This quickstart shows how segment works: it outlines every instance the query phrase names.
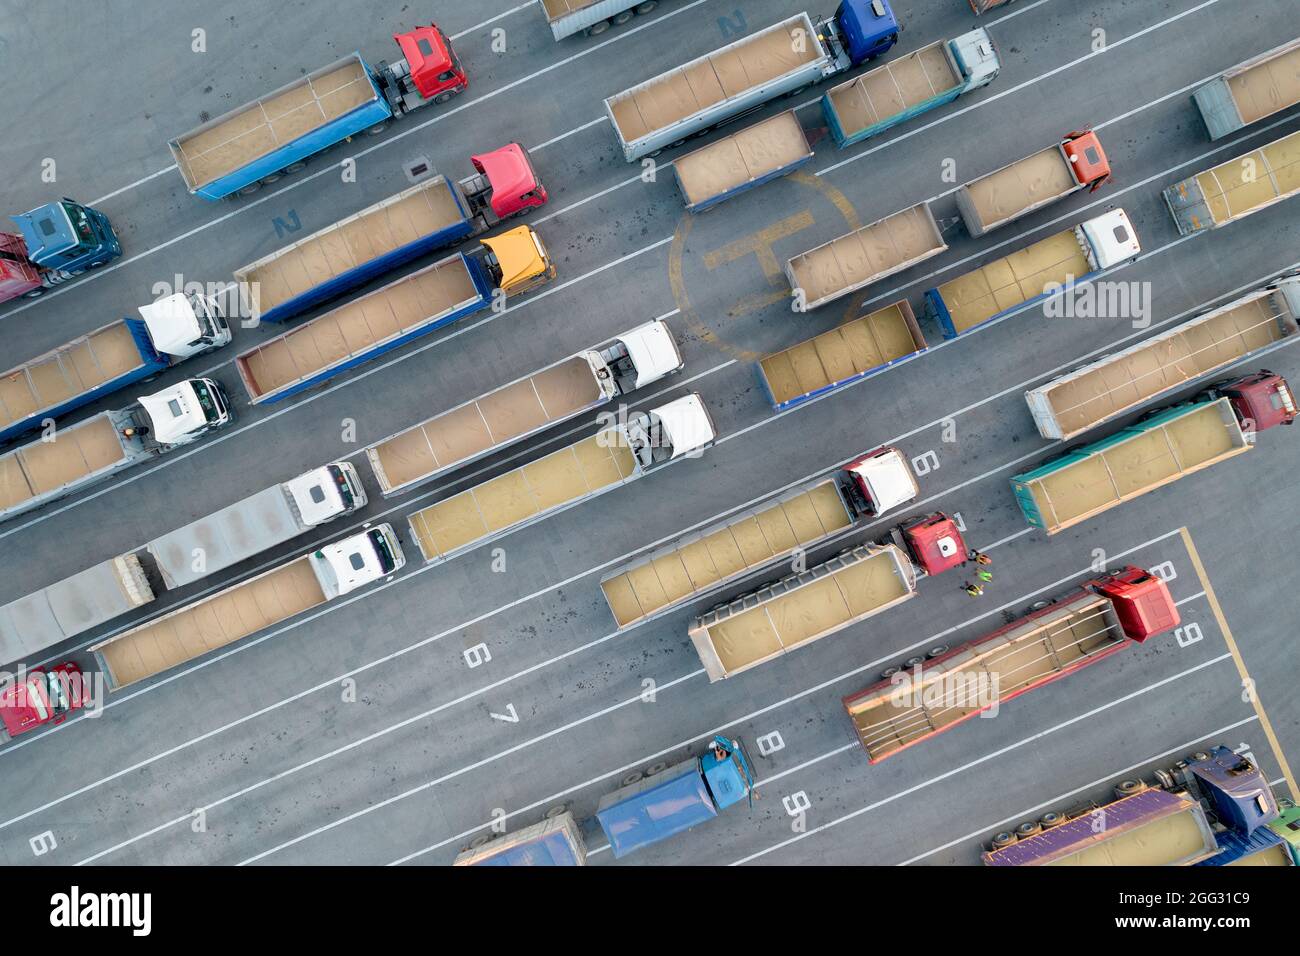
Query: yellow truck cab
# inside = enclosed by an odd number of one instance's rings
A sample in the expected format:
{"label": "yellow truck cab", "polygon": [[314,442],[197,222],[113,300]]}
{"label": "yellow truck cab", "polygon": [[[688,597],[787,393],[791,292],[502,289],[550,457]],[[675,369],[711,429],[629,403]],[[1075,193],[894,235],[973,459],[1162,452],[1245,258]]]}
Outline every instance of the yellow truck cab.
{"label": "yellow truck cab", "polygon": [[554,279],[556,275],[556,269],[539,235],[527,225],[508,230],[494,237],[480,240],[488,251],[485,261],[496,280],[496,286],[508,296],[523,294]]}

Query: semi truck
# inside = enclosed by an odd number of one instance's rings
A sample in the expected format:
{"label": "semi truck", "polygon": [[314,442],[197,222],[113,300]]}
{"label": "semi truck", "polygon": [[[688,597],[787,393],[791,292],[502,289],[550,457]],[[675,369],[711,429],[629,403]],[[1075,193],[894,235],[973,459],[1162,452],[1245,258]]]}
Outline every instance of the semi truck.
{"label": "semi truck", "polygon": [[979,28],[952,39],[937,41],[832,88],[821,99],[822,111],[835,142],[842,148],[858,143],[931,110],[956,100],[961,95],[988,85],[1000,74],[1000,64],[996,49],[986,30]]}
{"label": "semi truck", "polygon": [[988,263],[925,292],[925,314],[941,328],[944,339],[952,339],[1020,313],[1050,297],[1061,294],[1138,255],[1142,247],[1124,209],[1115,209]]}
{"label": "semi truck", "polygon": [[915,499],[920,490],[907,459],[897,448],[886,446],[846,463],[835,471],[782,496],[778,501],[747,509],[733,518],[677,540],[627,567],[608,573],[601,581],[601,589],[620,630],[640,624],[731,584],[763,568],[823,544],[862,521],[879,517]]}
{"label": "semi truck", "polygon": [[1284,840],[1270,827],[1279,817],[1279,805],[1265,778],[1251,758],[1221,745],[1196,753],[1167,769],[1156,769],[1152,783],[1136,779],[1123,780],[1114,787],[1113,800],[1100,804],[1089,800],[1062,811],[1050,811],[1041,818],[995,834],[980,859],[988,866],[1155,866],[1294,865]]}
{"label": "semi truck", "polygon": [[40,427],[45,420],[57,418],[126,386],[150,378],[174,364],[229,344],[232,336],[220,306],[214,298],[196,293],[176,293],[139,309],[141,319],[125,318],[101,327],[0,374],[0,443]]}
{"label": "semi truck", "polygon": [[59,201],[46,204],[12,218],[20,233],[0,232],[0,302],[20,297],[36,298],[52,287],[81,275],[87,270],[101,267],[121,255],[121,245],[108,218],[98,210],[65,197]]}
{"label": "semi truck", "polygon": [[742,193],[793,172],[811,161],[814,154],[795,111],[790,110],[739,131],[681,157],[673,162],[674,173],[687,210],[692,213],[702,212]]}
{"label": "semi truck", "polygon": [[1177,183],[1164,190],[1163,195],[1181,235],[1188,235],[1223,226],[1286,200],[1300,192],[1300,130],[1260,148]]}
{"label": "semi truck", "polygon": [[1300,331],[1300,273],[1293,274],[1148,339],[1085,365],[1025,393],[1028,406],[1040,434],[1045,438],[1067,440],[1205,375],[1232,364]]}
{"label": "semi truck", "polygon": [[125,409],[107,411],[19,447],[0,456],[0,520],[5,520],[87,487],[145,459],[196,440],[232,421],[228,402],[219,384],[210,378],[189,379],[151,395],[141,396]]}
{"label": "semi truck", "polygon": [[405,558],[394,529],[387,522],[325,546],[122,633],[90,648],[110,690],[117,690],[224,647],[382,579],[405,566]]}
{"label": "semi truck", "polygon": [[925,352],[928,346],[907,300],[900,300],[785,349],[762,358],[757,366],[759,376],[774,410],[784,411],[891,368]]}
{"label": "semi truck", "polygon": [[235,271],[235,279],[252,291],[252,317],[277,323],[336,297],[421,256],[454,245],[545,204],[548,198],[524,148],[514,142],[492,152],[469,157],[476,173],[457,182],[437,175]]}
{"label": "semi truck", "polygon": [[716,438],[715,427],[699,393],[691,393],[656,408],[628,415],[625,422],[603,429],[590,437],[507,472],[412,514],[409,519],[411,533],[426,562],[440,562],[614,489],[688,457],[698,457]]}
{"label": "semi truck", "polygon": [[102,562],[0,607],[0,664],[26,660],[135,609],[152,603],[160,591],[185,586],[287,541],[304,532],[364,507],[368,498],[352,463],[333,462],[274,486],[148,542],[145,546]]}
{"label": "semi truck", "polygon": [[716,735],[704,754],[644,776],[633,774],[620,789],[608,794],[599,801],[596,817],[616,858],[665,840],[717,816],[719,812],[747,799],[752,803],[755,780],[751,762],[739,740]]}
{"label": "semi truck", "polygon": [[268,94],[213,119],[172,140],[168,145],[189,193],[213,201],[237,194],[247,195],[303,167],[310,158],[362,132],[378,135],[390,121],[429,103],[444,103],[468,87],[468,78],[445,33],[434,24],[393,36],[402,57],[391,63],[382,60],[372,68],[357,51],[298,78]]}
{"label": "semi truck", "polygon": [[558,41],[580,33],[590,36],[600,35],[611,27],[627,23],[636,15],[648,14],[658,6],[658,0],[539,0],[555,40]]}
{"label": "semi truck", "polygon": [[453,866],[578,866],[586,864],[586,850],[579,826],[571,812],[565,811],[541,822],[494,838],[483,837],[475,840],[454,859]]}
{"label": "semi truck", "polygon": [[1300,103],[1300,37],[1232,68],[1195,90],[1192,97],[1207,127],[1211,140],[1216,140]]}
{"label": "semi truck", "polygon": [[1271,373],[1263,372],[1219,386],[1198,400],[1151,412],[1143,421],[1100,440],[1068,452],[1010,480],[1018,506],[1028,524],[1053,535],[1119,505],[1186,476],[1250,451],[1254,446],[1254,433],[1279,424],[1289,424],[1296,416],[1295,401],[1284,379]]}
{"label": "semi truck", "polygon": [[0,741],[5,741],[47,725],[56,725],[63,722],[75,711],[91,703],[90,687],[79,667],[73,662],[65,662],[48,668],[38,667],[22,672],[0,688]]}
{"label": "semi truck", "polygon": [[785,272],[793,291],[792,309],[797,312],[807,311],[876,282],[942,253],[948,248],[928,203],[924,202],[858,229],[787,260]]}
{"label": "semi truck", "polygon": [[1055,681],[1178,625],[1180,616],[1164,581],[1144,570],[1128,566],[1079,585],[1074,590],[1040,606],[991,633],[950,649],[939,647],[924,659],[914,658],[907,667],[887,668],[879,682],[843,698],[843,705],[870,763],[875,764],[1035,689]]}
{"label": "semi truck", "polygon": [[457,253],[412,273],[240,353],[234,361],[252,405],[280,401],[323,382],[409,342],[491,306],[498,289],[507,296],[521,294],[555,277],[555,268],[539,236],[525,225],[484,240],[471,254]]}
{"label": "semi truck", "polygon": [[606,99],[605,109],[627,162],[660,154],[664,148],[679,146],[687,139],[757,108],[779,96],[797,93],[832,76],[838,75],[887,51],[897,41],[899,25],[886,0],[842,0],[834,17],[815,23],[807,13],[800,13]]}
{"label": "semi truck", "polygon": [[895,531],[894,540],[883,544],[867,544],[847,549],[835,557],[721,604],[695,619],[688,631],[711,682],[731,677],[907,601],[916,594],[918,578],[940,573],[967,561],[967,551],[959,529],[949,517],[936,513],[910,522]]}
{"label": "semi truck", "polygon": [[594,409],[681,370],[684,363],[667,323],[655,319],[600,345],[579,352],[443,412],[367,447],[365,453],[384,496],[397,494],[501,450],[557,424]]}
{"label": "semi truck", "polygon": [[1060,142],[961,186],[956,193],[958,209],[970,235],[978,238],[993,230],[1086,188],[1094,193],[1110,177],[1111,169],[1099,139],[1092,130],[1078,130],[1067,134]]}

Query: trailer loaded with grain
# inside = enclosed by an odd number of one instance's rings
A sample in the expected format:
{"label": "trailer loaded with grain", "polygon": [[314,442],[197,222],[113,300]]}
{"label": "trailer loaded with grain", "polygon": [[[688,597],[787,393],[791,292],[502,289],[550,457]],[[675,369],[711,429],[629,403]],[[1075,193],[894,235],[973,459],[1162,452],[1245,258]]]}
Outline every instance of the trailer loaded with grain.
{"label": "trailer loaded with grain", "polygon": [[1039,302],[1089,280],[1139,254],[1142,248],[1124,209],[1116,209],[997,259],[925,293],[925,314],[941,327],[945,339],[950,339],[1025,311]]}
{"label": "trailer loaded with grain", "polygon": [[1300,37],[1234,67],[1194,91],[1193,98],[1206,124],[1211,140],[1216,140],[1300,103]]}
{"label": "trailer loaded with grain", "polygon": [[544,204],[548,197],[534,170],[526,150],[513,143],[494,151],[469,157],[476,173],[457,182],[440,175],[426,180],[235,271],[236,280],[250,289],[252,318],[279,322],[345,293],[423,255],[457,244]]}
{"label": "trailer loaded with grain", "polygon": [[600,584],[619,629],[640,624],[737,581],[776,562],[821,545],[867,519],[879,517],[915,499],[919,490],[909,462],[897,448],[883,447],[844,464],[830,475],[784,495],[776,502],[749,509],[726,521],[675,541],[631,565],[605,575]]}
{"label": "trailer loaded with grain", "polygon": [[235,362],[252,404],[278,401],[298,393],[413,340],[489,307],[494,300],[494,290],[517,295],[552,279],[556,270],[539,236],[525,225],[487,239],[472,254],[459,253],[419,270],[266,341],[238,355]]}
{"label": "trailer loaded with grain", "polygon": [[948,248],[928,203],[921,203],[858,229],[788,260],[784,269],[793,293],[792,309],[798,312],[810,310],[890,276],[944,252]]}
{"label": "trailer loaded with grain", "polygon": [[1066,440],[1135,408],[1148,401],[1242,359],[1300,331],[1300,274],[1293,274],[1117,353],[1103,357],[1025,393],[1038,431],[1044,438]]}
{"label": "trailer loaded with grain", "polygon": [[426,562],[440,562],[612,490],[689,457],[696,457],[714,442],[717,433],[700,395],[692,393],[646,412],[630,413],[626,421],[441,501],[409,516],[411,533]]}
{"label": "trailer loaded with grain", "polygon": [[863,141],[930,110],[953,101],[963,94],[987,85],[998,77],[1000,65],[996,50],[987,32],[981,28],[947,41],[937,41],[867,72],[828,91],[821,100],[823,114],[834,139],[841,148]]}
{"label": "trailer loaded with grain", "polygon": [[813,152],[794,109],[755,124],[674,160],[673,168],[687,210],[693,213],[702,212],[734,196],[795,171],[812,160]]}
{"label": "trailer loaded with grain", "polygon": [[581,33],[591,36],[599,35],[611,27],[627,23],[636,15],[648,14],[658,6],[658,0],[539,0],[555,40],[559,40]]}
{"label": "trailer loaded with grain", "polygon": [[1300,130],[1278,140],[1177,183],[1164,190],[1163,196],[1182,236],[1222,226],[1268,208],[1300,193]]}
{"label": "trailer loaded with grain", "polygon": [[879,682],[842,700],[870,763],[877,763],[1037,688],[1053,682],[1179,624],[1177,609],[1164,581],[1141,569],[1129,566],[1093,580],[989,634],[948,650],[943,648],[909,669],[894,667],[886,670]]}

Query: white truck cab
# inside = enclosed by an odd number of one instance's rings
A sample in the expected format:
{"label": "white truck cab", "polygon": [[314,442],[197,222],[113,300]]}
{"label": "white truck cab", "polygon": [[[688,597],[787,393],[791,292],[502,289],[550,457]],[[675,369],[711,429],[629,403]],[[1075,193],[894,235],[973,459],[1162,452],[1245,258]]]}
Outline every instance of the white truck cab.
{"label": "white truck cab", "polygon": [[668,325],[660,320],[652,320],[622,334],[604,349],[588,351],[587,359],[606,401],[680,371],[685,365]]}
{"label": "white truck cab", "polygon": [[323,547],[310,555],[312,567],[327,598],[339,597],[374,582],[402,568],[407,563],[398,538],[390,523],[384,523],[368,530]]}
{"label": "white truck cab", "polygon": [[851,479],[854,504],[862,514],[878,517],[915,499],[919,494],[919,487],[909,462],[900,450],[891,446],[885,446],[846,464],[843,469]]}
{"label": "white truck cab", "polygon": [[987,85],[997,78],[1000,72],[1000,64],[996,49],[988,32],[981,27],[953,39],[951,43],[952,49],[967,79],[969,89],[974,90]]}
{"label": "white truck cab", "polygon": [[138,308],[155,349],[177,359],[185,359],[229,344],[233,337],[220,306],[215,298],[194,293],[175,293],[152,303]]}
{"label": "white truck cab", "polygon": [[341,515],[345,515],[365,506],[369,500],[355,468],[350,462],[341,461],[331,463],[298,476],[284,485],[304,525],[312,527],[326,523]]}
{"label": "white truck cab", "polygon": [[716,428],[699,394],[694,392],[647,412],[631,414],[622,429],[642,471],[688,456],[696,457],[716,440]]}
{"label": "white truck cab", "polygon": [[1090,263],[1097,270],[1107,269],[1138,255],[1141,251],[1139,240],[1125,211],[1121,207],[1086,221],[1078,227],[1086,241],[1084,248]]}
{"label": "white truck cab", "polygon": [[151,439],[160,445],[173,446],[192,442],[204,434],[228,424],[232,419],[227,398],[218,383],[211,379],[202,378],[186,380],[152,395],[140,396],[137,401],[147,414],[152,432]]}

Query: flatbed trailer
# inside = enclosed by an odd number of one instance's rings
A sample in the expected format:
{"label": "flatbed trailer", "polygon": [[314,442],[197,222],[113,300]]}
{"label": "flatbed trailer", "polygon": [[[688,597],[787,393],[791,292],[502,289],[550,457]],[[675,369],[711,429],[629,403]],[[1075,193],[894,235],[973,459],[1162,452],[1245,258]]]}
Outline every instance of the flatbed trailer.
{"label": "flatbed trailer", "polygon": [[1025,393],[1026,399],[1039,432],[1044,438],[1067,440],[1158,397],[1235,362],[1300,331],[1300,275],[1292,275],[1114,354],[1097,360]]}
{"label": "flatbed trailer", "polygon": [[829,90],[821,99],[822,111],[835,142],[842,148],[855,144],[956,99],[963,94],[982,87],[993,81],[1001,71],[998,57],[988,32],[980,28],[951,40],[940,40],[866,72]]}
{"label": "flatbed trailer", "polygon": [[1065,287],[1087,281],[1141,252],[1140,243],[1124,210],[1119,208],[990,262],[925,292],[925,314],[940,326],[946,340],[1012,317],[1063,291]]}
{"label": "flatbed trailer", "polygon": [[1030,471],[1011,477],[1012,489],[1026,522],[1052,535],[1174,481],[1251,450],[1254,446],[1244,433],[1228,398],[1178,406],[1155,414],[1146,421],[1064,455]]}
{"label": "flatbed trailer", "polygon": [[1268,208],[1300,193],[1300,130],[1271,143],[1177,183],[1164,190],[1163,196],[1182,236],[1222,226]]}
{"label": "flatbed trailer", "polygon": [[695,619],[688,632],[711,682],[736,675],[906,601],[916,593],[916,571],[904,551],[893,544],[861,546],[722,605]]}
{"label": "flatbed trailer", "polygon": [[[650,412],[632,414],[628,424],[602,429],[596,434],[415,512],[409,517],[410,531],[426,562],[440,562],[612,490],[710,446],[716,434],[699,394],[693,393]],[[669,439],[651,450],[640,437],[628,438],[630,430],[643,437],[652,431],[652,421],[662,422]],[[675,434],[673,426],[678,425],[682,435]]]}
{"label": "flatbed trailer", "polygon": [[924,202],[858,229],[788,260],[785,267],[786,276],[793,289],[793,311],[807,311],[902,271],[943,252],[948,249],[928,204]]}
{"label": "flatbed trailer", "polygon": [[152,602],[155,596],[139,560],[134,554],[128,554],[110,559],[0,607],[0,665],[24,662],[57,645],[123,614]]}
{"label": "flatbed trailer", "polygon": [[794,109],[753,125],[676,159],[672,165],[687,211],[694,213],[702,212],[744,192],[791,173],[811,161],[814,154]]}
{"label": "flatbed trailer", "polygon": [[582,414],[681,369],[682,359],[666,323],[653,321],[628,331],[616,339],[577,353],[434,416],[365,448],[367,457],[384,495],[394,495],[517,443],[552,426]]}
{"label": "flatbed trailer", "polygon": [[493,285],[478,259],[457,253],[251,348],[236,357],[236,365],[252,404],[281,400],[323,382],[344,371],[481,310],[490,304]]}
{"label": "flatbed trailer", "polygon": [[1193,98],[1206,124],[1211,140],[1216,140],[1300,103],[1300,37],[1234,67],[1193,92]]}
{"label": "flatbed trailer", "polygon": [[735,517],[672,543],[629,567],[606,575],[601,582],[602,591],[620,630],[644,622],[737,581],[752,572],[819,544],[855,525],[856,515],[837,478],[831,477],[783,496],[778,502],[746,510]]}
{"label": "flatbed trailer", "polygon": [[781,412],[896,366],[925,352],[928,346],[909,303],[901,300],[783,350],[762,358],[757,365],[759,376],[774,409]]}

